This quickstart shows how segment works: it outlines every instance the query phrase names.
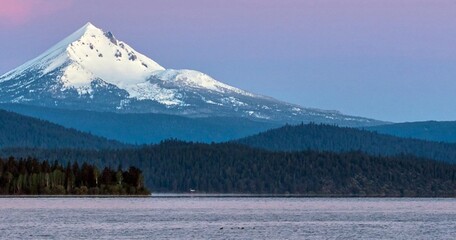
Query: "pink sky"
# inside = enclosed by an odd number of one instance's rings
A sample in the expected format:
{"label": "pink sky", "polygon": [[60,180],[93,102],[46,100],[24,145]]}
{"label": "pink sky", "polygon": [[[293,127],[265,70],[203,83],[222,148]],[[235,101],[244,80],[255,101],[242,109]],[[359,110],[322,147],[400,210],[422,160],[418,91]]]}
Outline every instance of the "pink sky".
{"label": "pink sky", "polygon": [[33,18],[41,16],[45,16],[62,9],[70,7],[73,1],[74,0],[0,0],[0,23],[3,23],[3,25],[12,26],[16,26],[27,22],[33,20]]}

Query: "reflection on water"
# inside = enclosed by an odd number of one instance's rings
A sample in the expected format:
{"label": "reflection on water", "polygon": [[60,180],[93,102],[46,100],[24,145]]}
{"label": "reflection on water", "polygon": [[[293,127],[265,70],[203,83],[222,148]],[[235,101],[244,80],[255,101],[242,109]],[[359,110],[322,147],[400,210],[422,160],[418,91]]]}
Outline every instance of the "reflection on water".
{"label": "reflection on water", "polygon": [[379,239],[453,239],[456,234],[456,199],[377,199],[339,198],[260,198],[238,197],[220,198],[182,197],[161,195],[155,198],[0,198],[0,237],[5,239],[18,238],[41,239],[89,238],[94,239],[140,239],[161,238],[184,239],[301,239],[305,238],[320,239],[348,238]]}

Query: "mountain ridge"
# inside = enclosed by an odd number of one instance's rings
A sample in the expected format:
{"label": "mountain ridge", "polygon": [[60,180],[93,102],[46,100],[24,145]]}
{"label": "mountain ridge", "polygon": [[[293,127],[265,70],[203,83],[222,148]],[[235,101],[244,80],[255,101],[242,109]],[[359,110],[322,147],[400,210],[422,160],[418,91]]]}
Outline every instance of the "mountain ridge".
{"label": "mountain ridge", "polygon": [[101,137],[71,129],[43,120],[41,120],[0,109],[0,148],[17,147],[45,148],[50,149],[64,148],[75,149],[113,149],[129,147],[134,147],[117,141],[111,140]]}
{"label": "mountain ridge", "polygon": [[452,143],[456,143],[456,121],[422,121],[418,122],[408,122],[391,124],[374,126],[370,127],[362,127],[367,130],[385,134],[393,135],[398,137],[419,139],[424,140],[442,142]]}
{"label": "mountain ridge", "polygon": [[85,132],[127,143],[134,144],[147,144],[156,143],[171,138],[187,141],[208,142],[221,142],[244,137],[273,128],[281,126],[279,124],[234,117],[221,117],[189,118],[184,116],[150,113],[125,113],[101,112],[40,107],[28,105],[14,104],[0,104],[0,109],[15,112],[19,114],[52,122],[68,128],[73,128]]}
{"label": "mountain ridge", "polygon": [[234,142],[252,147],[264,149],[272,151],[304,151],[309,149],[313,150],[337,152],[360,151],[373,155],[392,156],[400,154],[408,154],[420,157],[453,163],[456,163],[456,144],[436,142],[416,139],[409,139],[360,129],[320,124],[302,124],[300,125],[288,125],[270,130],[237,140],[233,141]]}
{"label": "mountain ridge", "polygon": [[119,40],[110,32],[105,32],[89,23],[37,57],[0,77],[0,103],[16,103],[59,108],[127,113],[162,113],[193,117],[221,116],[230,117],[239,117],[281,123],[318,122],[350,126],[372,126],[386,123],[371,119],[345,115],[338,112],[303,107],[239,89],[220,82],[206,74],[194,70],[182,69],[166,69],[153,60],[141,54],[124,42]]}

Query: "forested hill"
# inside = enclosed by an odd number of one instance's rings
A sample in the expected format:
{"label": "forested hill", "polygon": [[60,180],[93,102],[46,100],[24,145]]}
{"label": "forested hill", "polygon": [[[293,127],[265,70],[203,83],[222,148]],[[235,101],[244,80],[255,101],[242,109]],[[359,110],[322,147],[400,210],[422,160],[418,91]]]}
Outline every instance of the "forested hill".
{"label": "forested hill", "polygon": [[425,196],[456,197],[456,165],[440,162],[420,159],[412,156],[377,157],[358,152],[336,153],[309,151],[299,152],[272,152],[236,144],[202,144],[168,141],[161,144],[135,149],[91,151],[69,150],[35,150],[29,149],[3,150],[3,155],[32,155],[44,159],[66,161],[74,160],[92,162],[104,166],[131,165],[143,170],[146,186],[153,192],[187,192],[191,189],[206,193],[229,193],[300,194],[312,196]]}
{"label": "forested hill", "polygon": [[235,141],[238,143],[253,147],[277,151],[299,151],[307,149],[340,152],[359,150],[370,154],[377,155],[388,156],[400,154],[410,154],[426,158],[456,163],[456,144],[432,142],[430,141],[401,138],[369,131],[329,125],[309,124],[303,124],[294,126],[288,125]]}
{"label": "forested hill", "polygon": [[68,129],[63,127],[46,121],[40,120],[10,112],[0,110],[0,148],[5,147],[27,147],[50,148],[73,148],[96,149],[115,148],[126,147],[126,145],[116,141],[107,140],[106,138],[99,137],[86,133],[71,129]]}
{"label": "forested hill", "polygon": [[400,137],[414,138],[432,141],[443,142],[456,143],[456,121],[426,121],[424,122],[413,122],[390,124],[386,125],[382,125],[371,127],[366,127],[367,130],[374,131],[381,133],[388,134]]}
{"label": "forested hill", "polygon": [[190,118],[181,116],[149,113],[127,113],[99,112],[80,110],[70,110],[49,108],[17,104],[0,104],[0,108],[20,114],[48,121],[69,128],[75,129],[122,142],[133,144],[145,144],[158,143],[163,140],[170,139],[179,139],[184,141],[213,142],[222,142],[247,136],[280,126],[282,124],[248,120],[250,119],[227,117],[212,117]]}

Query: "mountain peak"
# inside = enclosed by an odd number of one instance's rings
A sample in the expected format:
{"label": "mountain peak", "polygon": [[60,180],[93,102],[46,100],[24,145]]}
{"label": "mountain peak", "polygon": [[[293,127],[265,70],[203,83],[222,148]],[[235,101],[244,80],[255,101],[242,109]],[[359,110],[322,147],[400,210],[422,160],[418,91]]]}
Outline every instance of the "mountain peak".
{"label": "mountain peak", "polygon": [[43,71],[43,75],[51,71],[60,66],[64,62],[55,60],[61,60],[65,57],[62,55],[67,55],[68,48],[75,42],[81,41],[85,37],[90,36],[94,37],[99,36],[103,36],[103,30],[100,29],[94,26],[92,23],[88,22],[82,27],[77,30],[53,46],[37,57],[27,62],[15,69],[7,73],[0,77],[0,82],[9,80],[19,75],[24,74],[25,71],[31,68],[38,68]]}
{"label": "mountain peak", "polygon": [[166,69],[153,60],[135,50],[126,43],[115,38],[113,33],[100,29],[89,22],[34,59],[0,77],[0,103],[20,103],[74,109],[123,112],[150,112],[183,115],[199,117],[204,116],[231,116],[252,118],[267,121],[297,122],[308,121],[331,123],[342,122],[346,125],[369,125],[372,120],[341,115],[343,114],[306,108],[250,93],[218,81],[204,73],[192,70],[180,70]]}
{"label": "mountain peak", "polygon": [[68,46],[73,42],[77,41],[86,36],[102,36],[104,32],[103,31],[102,29],[98,28],[91,23],[89,22],[84,25],[84,26],[80,28],[60,42],[56,45]]}
{"label": "mountain peak", "polygon": [[87,22],[83,27],[84,28],[98,28],[91,23],[91,22]]}
{"label": "mountain peak", "polygon": [[108,84],[112,84],[126,90],[133,97],[138,96],[133,89],[124,89],[143,82],[155,71],[160,70],[164,70],[164,68],[154,61],[136,51],[124,42],[117,40],[111,32],[106,32],[89,22],[65,38],[36,58],[28,62],[16,69],[0,77],[0,82],[9,80],[21,75],[32,69],[37,70],[42,76],[57,70],[61,71],[58,75],[65,89],[72,88],[76,89],[81,95],[90,92],[92,82],[97,79],[102,80]]}

